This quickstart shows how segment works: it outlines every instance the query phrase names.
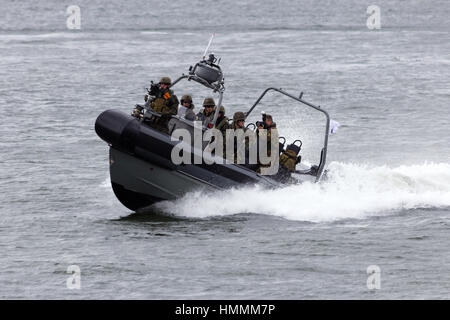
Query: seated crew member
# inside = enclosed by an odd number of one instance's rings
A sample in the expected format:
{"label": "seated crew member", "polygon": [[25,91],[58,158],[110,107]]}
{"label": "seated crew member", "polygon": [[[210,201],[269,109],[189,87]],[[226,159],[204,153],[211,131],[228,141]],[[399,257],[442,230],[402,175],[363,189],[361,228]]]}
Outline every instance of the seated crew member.
{"label": "seated crew member", "polygon": [[221,131],[225,138],[226,129],[230,129],[229,120],[225,115],[225,109],[222,105],[219,110],[218,118],[217,119],[215,124],[215,128]]}
{"label": "seated crew member", "polygon": [[181,99],[181,103],[178,109],[178,116],[183,117],[188,120],[194,121],[195,119],[195,113],[193,112],[194,106],[192,102],[192,96],[187,94],[185,94]]}
{"label": "seated crew member", "polygon": [[[253,170],[256,170],[258,166],[257,163],[249,163],[249,156],[250,148],[252,143],[256,142],[254,138],[252,141],[248,135],[239,143],[244,143],[245,162],[243,165]],[[233,116],[233,121],[232,128],[234,131],[241,130],[245,133],[249,130],[245,126],[245,114],[242,112],[236,112]],[[237,163],[238,157],[238,146],[237,135],[234,138],[234,162]],[[253,134],[255,132],[251,131]]]}
{"label": "seated crew member", "polygon": [[284,183],[290,182],[295,182],[295,179],[291,177],[291,173],[296,172],[296,165],[301,162],[301,157],[299,154],[301,149],[301,145],[296,145],[295,143],[300,140],[296,140],[293,144],[288,145],[286,149],[282,153],[279,160],[279,166],[278,173],[273,177],[276,179]]}
{"label": "seated crew member", "polygon": [[197,120],[202,122],[203,125],[206,125],[213,120],[214,114],[215,102],[213,98],[212,97],[208,97],[204,99],[203,106],[204,109],[200,111],[197,115]]}
{"label": "seated crew member", "polygon": [[[267,137],[267,156],[271,157],[271,142],[272,130],[277,130],[276,127],[276,123],[273,122],[273,119],[271,115],[263,113],[262,118],[263,121],[258,121],[256,122],[257,128],[256,132],[257,132],[258,155],[259,158],[260,136],[262,133],[261,129],[266,129]],[[270,164],[266,164],[264,165],[260,163],[260,167],[270,167]]]}
{"label": "seated crew member", "polygon": [[[223,139],[223,153],[225,156],[226,150],[226,130],[232,128],[229,124],[229,120],[225,115],[225,109],[222,105],[219,110],[218,117],[216,120],[214,128],[218,130],[222,133]],[[214,140],[214,136],[211,140],[212,143]]]}

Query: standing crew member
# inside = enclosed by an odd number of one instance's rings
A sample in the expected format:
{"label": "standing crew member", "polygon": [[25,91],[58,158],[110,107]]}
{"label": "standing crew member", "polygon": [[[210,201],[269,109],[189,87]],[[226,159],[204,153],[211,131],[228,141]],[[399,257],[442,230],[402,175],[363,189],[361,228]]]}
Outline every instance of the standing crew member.
{"label": "standing crew member", "polygon": [[168,123],[170,119],[171,115],[175,115],[177,114],[179,102],[177,97],[172,90],[169,89],[171,84],[171,79],[168,77],[162,77],[159,82],[159,91],[157,94],[156,98],[152,101],[150,105],[153,110],[161,115],[161,117],[153,116],[152,121],[155,128],[163,132],[168,133]]}

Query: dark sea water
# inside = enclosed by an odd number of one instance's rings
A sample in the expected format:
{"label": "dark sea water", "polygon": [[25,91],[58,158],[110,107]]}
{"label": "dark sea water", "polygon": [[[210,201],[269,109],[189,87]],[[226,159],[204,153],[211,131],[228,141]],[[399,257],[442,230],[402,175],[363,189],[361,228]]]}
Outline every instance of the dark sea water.
{"label": "dark sea water", "polygon": [[[0,299],[38,299],[207,299],[211,298],[332,299],[418,299],[450,299],[450,4],[446,1],[376,1],[381,10],[381,30],[369,30],[366,25],[368,4],[360,1],[266,1],[262,2],[148,1],[1,1],[0,19]],[[212,49],[221,59],[226,78],[225,106],[228,114],[246,110],[267,86],[281,87],[325,108],[342,127],[329,139],[329,179],[321,184],[306,183],[270,191],[250,187],[207,194],[194,192],[176,201],[159,203],[145,213],[133,214],[116,200],[109,182],[108,147],[94,132],[95,117],[111,107],[130,112],[135,103],[142,103],[148,81],[167,75],[176,78],[199,60],[211,34],[216,33]],[[304,139],[304,160],[315,164],[318,144],[313,117],[277,99],[263,107],[274,116],[281,136]],[[81,7],[81,30],[66,29],[66,9],[70,4]],[[81,270],[81,290],[66,288],[68,266],[77,265]],[[380,268],[381,289],[368,290],[366,268],[375,265]],[[193,91],[195,105],[200,106],[203,96]],[[192,89],[179,87],[176,92],[179,96]]]}

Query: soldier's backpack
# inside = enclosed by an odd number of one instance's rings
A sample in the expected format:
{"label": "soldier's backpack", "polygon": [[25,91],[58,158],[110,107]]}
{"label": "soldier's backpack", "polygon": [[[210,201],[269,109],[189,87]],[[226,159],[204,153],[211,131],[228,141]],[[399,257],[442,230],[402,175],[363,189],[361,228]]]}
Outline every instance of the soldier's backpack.
{"label": "soldier's backpack", "polygon": [[[296,165],[301,162],[301,156],[298,155],[301,149],[302,143],[300,140],[295,140],[293,143],[287,146],[286,150],[283,150],[281,155],[279,161],[280,166],[291,172],[295,172]],[[295,145],[298,141],[299,145]]]}

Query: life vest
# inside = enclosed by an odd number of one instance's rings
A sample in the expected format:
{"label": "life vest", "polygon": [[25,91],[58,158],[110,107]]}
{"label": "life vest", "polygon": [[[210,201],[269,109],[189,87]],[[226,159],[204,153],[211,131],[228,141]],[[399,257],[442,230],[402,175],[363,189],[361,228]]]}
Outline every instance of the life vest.
{"label": "life vest", "polygon": [[[291,172],[295,172],[296,165],[301,162],[301,156],[298,155],[301,149],[301,145],[302,145],[300,140],[296,140],[285,149],[282,153],[280,157],[279,162],[280,166],[287,170]],[[300,141],[300,145],[298,147],[295,143]]]}
{"label": "life vest", "polygon": [[164,109],[167,105],[168,100],[172,97],[172,92],[169,90],[165,91],[167,92],[161,92],[161,95],[152,102],[152,107],[156,112],[161,113],[165,110]]}

